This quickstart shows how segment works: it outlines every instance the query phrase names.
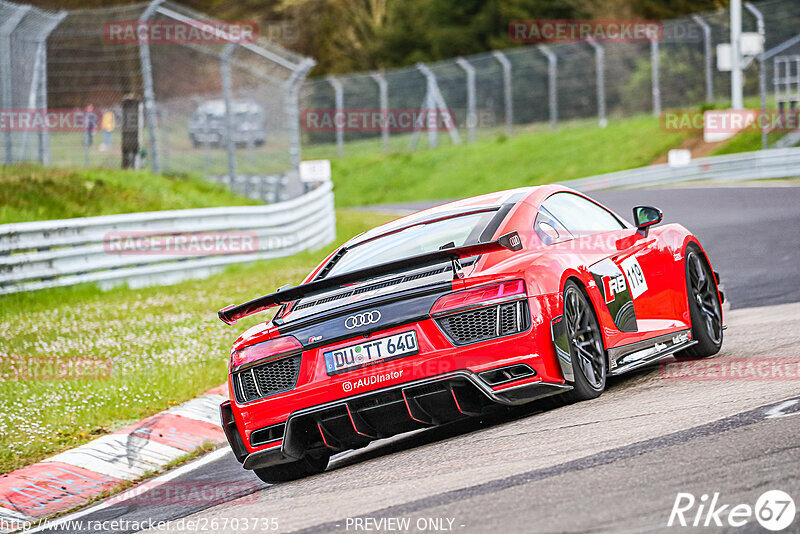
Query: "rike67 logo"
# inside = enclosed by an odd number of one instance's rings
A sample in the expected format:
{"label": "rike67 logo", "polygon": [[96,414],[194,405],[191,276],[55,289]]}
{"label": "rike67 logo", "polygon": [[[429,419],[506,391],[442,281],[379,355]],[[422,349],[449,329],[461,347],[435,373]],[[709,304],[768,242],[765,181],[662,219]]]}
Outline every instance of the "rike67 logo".
{"label": "rike67 logo", "polygon": [[796,513],[795,503],[791,496],[780,490],[770,490],[762,494],[756,501],[754,507],[746,503],[734,504],[722,503],[719,491],[712,495],[704,494],[698,499],[691,493],[678,493],[667,523],[667,527],[685,527],[736,528],[751,524],[755,520],[762,527],[770,531],[782,531],[793,525]]}

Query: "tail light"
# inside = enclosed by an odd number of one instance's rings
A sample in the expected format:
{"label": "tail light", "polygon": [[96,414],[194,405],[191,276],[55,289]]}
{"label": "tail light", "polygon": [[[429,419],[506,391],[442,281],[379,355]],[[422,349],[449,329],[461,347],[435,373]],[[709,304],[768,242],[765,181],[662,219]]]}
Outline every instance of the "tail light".
{"label": "tail light", "polygon": [[253,345],[232,353],[230,361],[231,371],[235,371],[243,366],[258,362],[278,359],[302,352],[303,346],[294,336],[285,336]]}
{"label": "tail light", "polygon": [[435,317],[452,313],[467,311],[481,307],[519,299],[527,295],[524,280],[513,280],[451,293],[443,296],[436,301],[431,310],[430,314]]}

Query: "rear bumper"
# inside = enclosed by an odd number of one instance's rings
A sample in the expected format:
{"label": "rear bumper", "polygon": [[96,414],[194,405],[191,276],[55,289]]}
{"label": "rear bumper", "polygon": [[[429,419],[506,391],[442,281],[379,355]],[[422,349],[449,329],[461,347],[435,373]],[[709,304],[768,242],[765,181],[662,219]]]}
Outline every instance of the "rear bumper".
{"label": "rear bumper", "polygon": [[[429,318],[389,327],[341,340],[326,336],[326,343],[304,348],[295,387],[291,390],[244,402],[235,394],[235,373],[229,377],[231,396],[230,412],[238,441],[246,450],[247,466],[264,465],[258,458],[269,458],[267,465],[296,459],[311,449],[342,450],[363,446],[373,440],[445,422],[476,413],[489,406],[519,404],[561,391],[567,387],[553,345],[549,320],[555,294],[527,298],[531,319],[523,332],[456,347],[435,320]],[[411,330],[416,331],[419,353],[329,376],[323,352],[348,346],[358,341],[403,333]],[[527,368],[531,373],[515,372],[504,378],[497,375],[497,370],[516,367]],[[303,333],[291,332],[301,340],[316,333],[311,331]],[[302,432],[298,430],[299,421],[305,421]],[[432,303],[426,303],[425,312]]]}
{"label": "rear bumper", "polygon": [[509,382],[500,387],[492,388],[473,372],[464,369],[429,378],[400,384],[296,411],[290,415],[282,429],[282,437],[266,444],[266,448],[248,454],[236,425],[229,402],[222,405],[223,427],[236,457],[246,469],[254,469],[299,460],[310,451],[327,449],[332,452],[362,447],[371,441],[404,432],[451,422],[462,418],[481,414],[491,405],[517,405],[570,390],[570,385],[525,378]]}

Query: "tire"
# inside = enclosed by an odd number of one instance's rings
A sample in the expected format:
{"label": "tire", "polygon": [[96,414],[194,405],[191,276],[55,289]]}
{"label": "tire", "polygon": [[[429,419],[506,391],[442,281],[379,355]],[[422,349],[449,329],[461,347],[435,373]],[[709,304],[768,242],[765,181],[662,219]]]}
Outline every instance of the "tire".
{"label": "tire", "polygon": [[298,461],[276,465],[268,467],[254,469],[254,473],[264,482],[272,484],[291,481],[321,473],[326,469],[330,457],[330,453],[321,453],[320,456],[308,454],[302,459]]}
{"label": "tire", "polygon": [[679,360],[689,360],[709,357],[719,352],[721,348],[723,338],[721,305],[715,276],[698,247],[690,244],[687,250],[685,260],[685,274],[690,315],[692,338],[698,343],[675,354],[675,358]]}
{"label": "tire", "polygon": [[605,388],[607,375],[607,360],[600,329],[596,314],[589,299],[581,288],[574,281],[568,281],[565,286],[563,302],[563,314],[570,345],[570,352],[574,373],[573,389],[562,396],[567,402],[576,402],[592,399],[601,395]]}

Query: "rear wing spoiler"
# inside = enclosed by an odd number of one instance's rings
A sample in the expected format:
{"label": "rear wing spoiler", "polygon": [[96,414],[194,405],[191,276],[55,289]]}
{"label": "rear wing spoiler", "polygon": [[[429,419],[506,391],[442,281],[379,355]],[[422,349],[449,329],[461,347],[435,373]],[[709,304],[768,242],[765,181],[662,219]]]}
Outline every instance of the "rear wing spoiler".
{"label": "rear wing spoiler", "polygon": [[339,287],[396,271],[448,260],[455,261],[461,258],[465,258],[502,250],[520,251],[523,247],[518,233],[514,231],[500,237],[494,241],[459,247],[441,249],[436,251],[389,262],[296,286],[286,288],[239,305],[230,305],[218,311],[219,318],[227,324],[234,324],[240,319],[282,304],[291,302],[317,292]]}

